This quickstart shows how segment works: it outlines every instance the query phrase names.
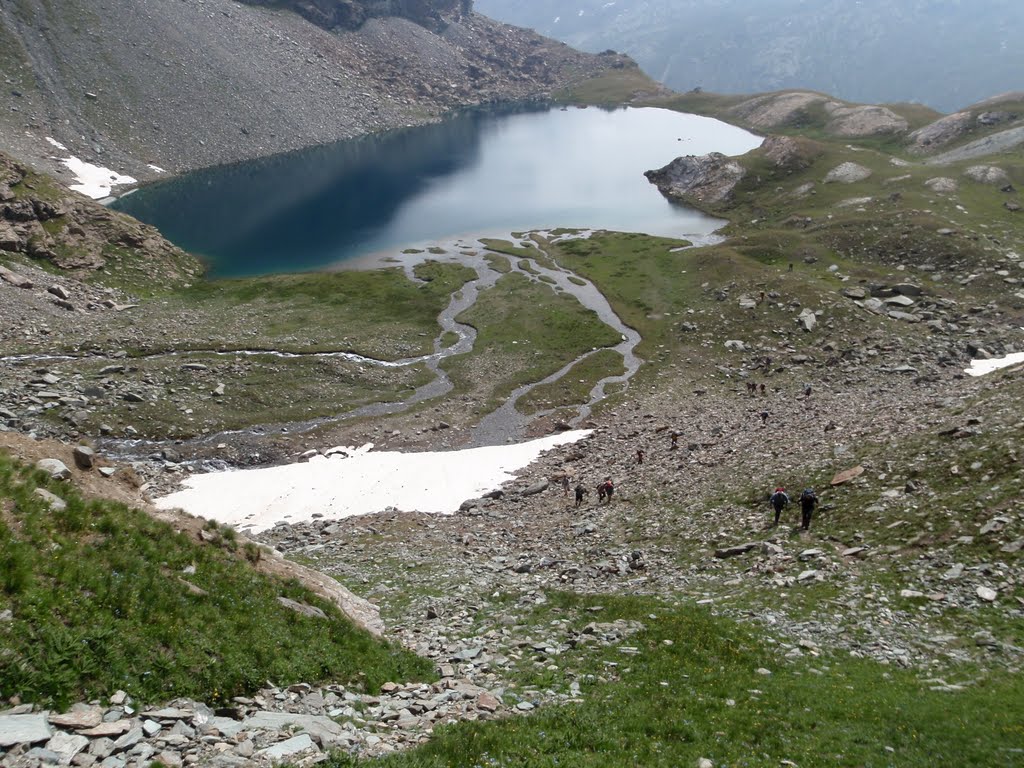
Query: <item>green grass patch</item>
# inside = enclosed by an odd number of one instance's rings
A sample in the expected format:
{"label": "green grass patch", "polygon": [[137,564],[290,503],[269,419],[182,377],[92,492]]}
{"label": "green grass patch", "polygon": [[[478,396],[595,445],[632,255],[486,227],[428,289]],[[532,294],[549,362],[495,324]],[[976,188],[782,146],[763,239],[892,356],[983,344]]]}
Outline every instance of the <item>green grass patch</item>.
{"label": "green grass patch", "polygon": [[[1019,762],[1024,736],[1020,713],[1024,700],[1024,683],[1019,676],[982,680],[959,693],[939,693],[914,674],[851,658],[784,660],[778,647],[758,641],[748,632],[697,607],[670,607],[650,599],[601,597],[597,621],[624,619],[642,622],[646,630],[591,655],[559,659],[581,685],[582,702],[543,707],[529,716],[488,723],[465,723],[437,730],[432,741],[419,749],[374,762],[388,768],[458,766],[692,766],[702,757],[722,766],[778,766],[782,760],[809,766],[932,766],[936,764],[1011,765]],[[556,596],[555,603],[573,612],[597,599]],[[362,764],[346,756],[333,757],[335,767]],[[524,692],[506,692],[506,703],[531,696]],[[596,617],[576,615],[576,629]]]}
{"label": "green grass patch", "polygon": [[626,370],[620,353],[607,349],[598,351],[578,363],[564,376],[556,382],[536,387],[517,402],[517,407],[521,412],[529,414],[539,411],[586,403],[591,390],[601,378],[623,374]]}
{"label": "green grass patch", "polygon": [[[217,528],[216,544],[200,544],[143,513],[109,501],[85,501],[71,487],[52,482],[0,454],[0,613],[10,610],[10,619],[0,623],[0,695],[63,708],[73,701],[104,697],[121,688],[140,701],[153,703],[184,695],[216,703],[256,690],[268,679],[282,684],[331,680],[343,681],[372,690],[389,679],[425,678],[430,664],[359,631],[333,607],[296,583],[267,578],[253,569],[230,532]],[[329,619],[307,618],[279,604],[279,596],[321,608]],[[32,491],[45,486],[68,502],[65,511],[53,511]]]}
{"label": "green grass patch", "polygon": [[167,315],[188,317],[186,338],[171,341],[157,331],[149,335],[153,349],[172,348],[270,349],[293,352],[348,351],[380,359],[394,359],[432,352],[438,315],[447,305],[451,294],[476,274],[466,266],[429,261],[417,266],[415,272],[421,283],[408,280],[401,269],[284,275],[234,280],[205,281],[147,306],[143,323],[163,324]]}
{"label": "green grass patch", "polygon": [[629,66],[609,69],[597,76],[575,84],[570,87],[556,93],[553,97],[559,102],[578,105],[594,105],[612,107],[618,107],[626,103],[634,103],[640,100],[658,98],[660,86],[647,75],[636,64]]}
{"label": "green grass patch", "polygon": [[476,382],[487,388],[488,405],[502,398],[518,386],[543,379],[577,357],[593,349],[617,344],[620,338],[591,311],[583,308],[574,298],[556,293],[546,286],[517,273],[510,273],[501,277],[493,288],[483,292],[474,306],[456,318],[476,328],[478,332],[474,354],[451,359],[446,366],[457,385],[464,390]]}
{"label": "green grass patch", "polygon": [[480,241],[489,251],[518,258],[535,258],[538,254],[537,249],[531,246],[524,246],[516,245],[509,241],[505,240],[489,238],[485,238]]}

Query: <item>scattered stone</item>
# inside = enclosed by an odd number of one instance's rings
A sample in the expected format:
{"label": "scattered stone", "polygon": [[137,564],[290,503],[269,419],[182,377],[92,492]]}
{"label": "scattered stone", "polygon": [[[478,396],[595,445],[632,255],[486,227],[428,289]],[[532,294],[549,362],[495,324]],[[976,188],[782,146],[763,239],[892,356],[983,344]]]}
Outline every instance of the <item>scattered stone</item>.
{"label": "scattered stone", "polygon": [[42,499],[49,506],[51,510],[58,512],[64,511],[67,507],[66,503],[62,498],[43,488],[36,488],[33,492],[34,495]]}
{"label": "scattered stone", "polygon": [[326,620],[330,619],[323,610],[317,607],[301,603],[279,595],[277,599],[280,604],[287,608],[305,616]]}
{"label": "scattered stone", "polygon": [[47,714],[17,714],[13,715],[0,715],[0,747],[8,748],[18,745],[29,745],[51,740],[53,733],[47,722]]}
{"label": "scattered stone", "polygon": [[757,543],[748,543],[744,544],[716,550],[714,556],[719,559],[726,559],[745,554],[757,547]]}
{"label": "scattered stone", "polygon": [[833,476],[830,482],[830,486],[839,486],[857,478],[864,474],[864,467],[859,465],[858,466],[842,471]]}
{"label": "scattered stone", "polygon": [[55,480],[68,480],[71,476],[71,472],[64,463],[57,459],[50,458],[41,460],[36,463],[36,468],[48,474]]}
{"label": "scattered stone", "polygon": [[993,602],[997,599],[998,595],[997,591],[987,587],[981,586],[977,588],[976,593],[979,599],[986,602]]}
{"label": "scattered stone", "polygon": [[74,447],[73,454],[76,465],[81,469],[86,470],[92,469],[95,463],[96,454],[90,447],[79,445]]}
{"label": "scattered stone", "polygon": [[851,184],[866,180],[872,176],[871,170],[858,164],[851,162],[845,162],[828,172],[824,179],[824,183],[836,183]]}

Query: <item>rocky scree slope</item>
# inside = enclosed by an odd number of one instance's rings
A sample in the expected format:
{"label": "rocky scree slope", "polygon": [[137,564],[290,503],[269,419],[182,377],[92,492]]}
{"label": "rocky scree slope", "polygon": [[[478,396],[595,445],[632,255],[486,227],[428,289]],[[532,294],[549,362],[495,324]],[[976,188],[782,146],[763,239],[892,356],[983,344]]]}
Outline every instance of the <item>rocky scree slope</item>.
{"label": "rocky scree slope", "polygon": [[[0,149],[65,179],[69,176],[46,137],[60,141],[74,157],[145,180],[160,176],[151,165],[174,172],[259,157],[372,132],[428,122],[453,109],[492,102],[540,98],[611,67],[636,66],[625,57],[585,55],[534,33],[495,22],[472,12],[466,3],[407,3],[401,16],[391,4],[298,2],[286,7],[243,4],[234,0],[145,0],[113,0],[102,8],[77,0],[55,6],[34,0],[0,6]],[[332,24],[330,15],[350,8],[349,22]],[[316,25],[292,8],[332,28]]]}

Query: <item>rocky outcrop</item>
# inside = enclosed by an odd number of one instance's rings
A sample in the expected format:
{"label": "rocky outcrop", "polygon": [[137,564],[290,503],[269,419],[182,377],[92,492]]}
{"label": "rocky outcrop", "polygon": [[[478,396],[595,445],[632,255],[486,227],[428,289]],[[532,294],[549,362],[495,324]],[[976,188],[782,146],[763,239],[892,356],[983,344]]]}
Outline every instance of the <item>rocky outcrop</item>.
{"label": "rocky outcrop", "polygon": [[835,136],[851,138],[905,133],[909,126],[907,121],[887,107],[871,105],[855,105],[833,100],[821,94],[810,92],[796,91],[762,95],[744,101],[728,110],[732,116],[755,128],[768,129],[787,126],[795,127],[816,122],[815,110],[823,111],[826,122],[824,130]]}
{"label": "rocky outcrop", "polygon": [[801,137],[769,136],[765,140],[760,149],[761,153],[772,162],[778,169],[790,172],[798,172],[811,166],[816,158],[822,154],[823,148],[816,142]]}
{"label": "rocky outcrop", "polygon": [[1024,145],[1024,124],[994,133],[928,159],[926,163],[936,165],[944,165],[971,159],[979,158],[989,155],[1009,151]]}
{"label": "rocky outcrop", "polygon": [[458,20],[472,12],[472,0],[287,0],[283,2],[276,0],[238,0],[249,5],[266,5],[289,7],[309,21],[325,29],[339,29],[356,30],[370,18],[391,16],[405,18],[419,25],[436,32],[443,31],[450,22]]}
{"label": "rocky outcrop", "polygon": [[72,192],[62,195],[46,191],[60,188],[32,174],[25,166],[0,153],[0,254],[16,254],[47,262],[52,266],[80,276],[105,268],[110,260],[127,253],[143,262],[154,277],[170,284],[197,276],[201,271],[199,263],[164,239],[156,229],[122,214],[117,213]]}
{"label": "rocky outcrop", "polygon": [[948,144],[958,139],[968,131],[972,123],[971,113],[967,112],[960,112],[948,115],[913,132],[909,136],[910,144],[908,148],[912,153],[923,154]]}
{"label": "rocky outcrop", "polygon": [[1010,177],[1004,169],[995,166],[987,165],[976,165],[968,168],[964,171],[964,175],[968,178],[979,183],[1002,186],[1010,183]]}
{"label": "rocky outcrop", "polygon": [[835,136],[852,138],[891,134],[901,134],[906,132],[909,126],[908,122],[887,107],[868,105],[849,105],[833,102],[827,102],[824,108],[830,119],[825,129]]}
{"label": "rocky outcrop", "polygon": [[645,175],[666,197],[694,204],[712,204],[721,202],[729,198],[737,184],[741,181],[746,172],[742,165],[721,153],[712,153],[707,155],[679,157],[660,169],[646,171]]}
{"label": "rocky outcrop", "polygon": [[825,176],[824,183],[837,183],[850,184],[859,182],[868,179],[872,174],[871,170],[854,162],[845,162],[834,168]]}
{"label": "rocky outcrop", "polygon": [[801,114],[809,107],[826,102],[826,97],[821,94],[809,92],[785,92],[785,93],[761,95],[742,102],[729,110],[730,114],[755,128],[767,129],[792,124],[798,121]]}

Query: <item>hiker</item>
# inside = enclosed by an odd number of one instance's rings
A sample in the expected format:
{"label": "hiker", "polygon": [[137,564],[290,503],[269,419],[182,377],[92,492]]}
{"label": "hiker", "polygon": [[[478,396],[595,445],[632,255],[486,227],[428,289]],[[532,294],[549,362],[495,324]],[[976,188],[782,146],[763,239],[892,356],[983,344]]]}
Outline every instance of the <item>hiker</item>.
{"label": "hiker", "polygon": [[765,426],[770,415],[768,411],[764,409],[759,415],[762,421],[762,426]]}
{"label": "hiker", "polygon": [[775,491],[770,496],[769,501],[775,512],[774,524],[776,527],[779,523],[782,510],[787,506],[790,500],[783,487],[775,487]]}
{"label": "hiker", "polygon": [[805,488],[800,495],[800,500],[802,516],[802,524],[801,526],[803,530],[809,530],[810,525],[813,512],[818,500],[813,489],[809,488]]}
{"label": "hiker", "polygon": [[600,497],[604,499],[608,504],[611,501],[614,490],[614,486],[611,478],[607,476],[599,488]]}
{"label": "hiker", "polygon": [[575,488],[575,507],[578,508],[582,505],[584,498],[588,491],[580,482]]}
{"label": "hiker", "polygon": [[670,450],[678,450],[678,442],[680,434],[678,431],[672,431],[671,436],[670,434],[671,440]]}
{"label": "hiker", "polygon": [[644,449],[638,449],[636,453],[637,464],[639,465],[643,464],[645,453]]}
{"label": "hiker", "polygon": [[563,491],[564,496],[568,497],[569,493],[570,483],[569,476],[566,474],[561,476],[560,480]]}
{"label": "hiker", "polygon": [[602,482],[597,485],[598,501],[600,503],[606,500],[606,491],[605,484],[606,483]]}
{"label": "hiker", "polygon": [[760,386],[760,395],[765,397],[766,393],[766,387],[765,383],[762,382],[759,386]]}
{"label": "hiker", "polygon": [[810,383],[805,383],[803,393],[805,398],[810,398],[812,393],[812,388]]}

